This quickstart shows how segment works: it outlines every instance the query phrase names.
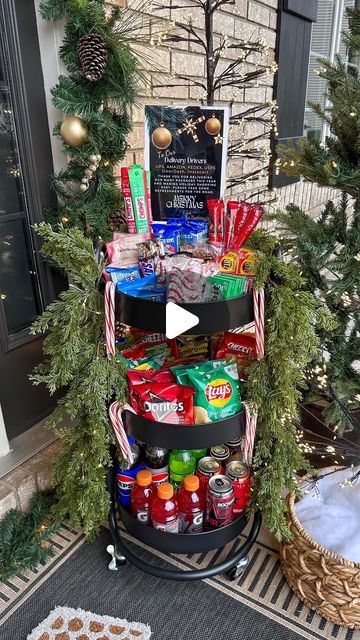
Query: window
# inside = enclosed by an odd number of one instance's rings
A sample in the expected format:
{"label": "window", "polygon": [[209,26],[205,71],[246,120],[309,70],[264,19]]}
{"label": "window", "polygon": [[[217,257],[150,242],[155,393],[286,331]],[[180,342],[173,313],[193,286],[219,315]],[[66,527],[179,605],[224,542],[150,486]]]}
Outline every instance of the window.
{"label": "window", "polygon": [[323,141],[328,132],[326,126],[311,109],[308,105],[309,101],[318,103],[323,107],[327,106],[324,94],[326,90],[326,81],[317,75],[316,71],[319,67],[318,58],[325,58],[333,62],[336,55],[340,54],[343,59],[351,63],[357,62],[349,59],[348,51],[341,39],[341,32],[347,30],[348,23],[345,9],[354,7],[358,0],[318,0],[317,21],[313,24],[311,40],[309,65],[307,85],[304,127],[304,135],[311,139]]}

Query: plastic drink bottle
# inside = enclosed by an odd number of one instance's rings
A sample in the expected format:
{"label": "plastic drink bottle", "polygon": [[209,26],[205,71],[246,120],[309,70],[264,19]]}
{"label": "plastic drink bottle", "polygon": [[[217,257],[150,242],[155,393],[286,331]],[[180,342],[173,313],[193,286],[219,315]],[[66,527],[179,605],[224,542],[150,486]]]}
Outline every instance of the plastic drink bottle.
{"label": "plastic drink bottle", "polygon": [[203,525],[205,505],[205,498],[200,486],[200,480],[196,475],[185,476],[183,487],[179,489],[177,495],[179,510],[179,533],[188,533],[188,534],[201,532],[203,529]]}
{"label": "plastic drink bottle", "polygon": [[136,481],[133,487],[131,497],[131,507],[132,515],[145,524],[150,524],[150,504],[153,492],[152,477],[151,471],[147,470],[140,470],[136,476]]}
{"label": "plastic drink bottle", "polygon": [[169,451],[166,449],[158,447],[146,445],[145,450],[145,458],[144,462],[145,468],[150,470],[152,474],[153,478],[153,482],[156,486],[162,482],[167,482],[169,478],[168,471],[169,473],[168,463],[169,455]]}
{"label": "plastic drink bottle", "polygon": [[196,462],[196,463],[202,458],[206,456],[207,456],[207,449],[194,449],[196,450],[191,450],[193,455],[194,455]]}
{"label": "plastic drink bottle", "polygon": [[159,484],[157,488],[157,493],[153,498],[151,502],[151,522],[154,528],[171,533],[178,533],[179,527],[178,505],[176,497],[174,497],[174,488],[169,482]]}
{"label": "plastic drink bottle", "polygon": [[182,486],[184,478],[188,475],[192,475],[195,471],[196,465],[196,460],[191,450],[178,450],[174,449],[171,453],[169,458],[170,480],[175,488]]}
{"label": "plastic drink bottle", "polygon": [[131,493],[137,473],[143,468],[143,464],[138,462],[140,454],[140,450],[133,437],[128,437],[129,444],[134,457],[134,461],[132,466],[128,465],[125,467],[118,466],[116,471],[117,475],[118,493],[118,500],[121,505],[129,506],[131,502]]}

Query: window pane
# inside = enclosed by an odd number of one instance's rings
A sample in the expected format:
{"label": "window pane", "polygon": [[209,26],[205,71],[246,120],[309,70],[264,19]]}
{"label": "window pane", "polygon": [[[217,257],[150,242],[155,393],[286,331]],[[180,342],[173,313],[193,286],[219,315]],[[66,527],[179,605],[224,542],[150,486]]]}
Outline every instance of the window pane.
{"label": "window pane", "polygon": [[13,334],[29,327],[40,311],[40,291],[30,243],[29,225],[25,203],[23,184],[18,151],[14,117],[11,96],[3,47],[3,43],[0,38],[0,305],[3,305],[8,333]]}

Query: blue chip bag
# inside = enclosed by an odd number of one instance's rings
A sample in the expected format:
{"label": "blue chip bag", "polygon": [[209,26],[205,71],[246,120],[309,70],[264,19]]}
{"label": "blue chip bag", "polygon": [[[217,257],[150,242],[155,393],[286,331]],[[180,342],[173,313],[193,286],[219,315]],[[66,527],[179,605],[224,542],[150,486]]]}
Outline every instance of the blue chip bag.
{"label": "blue chip bag", "polygon": [[153,233],[155,238],[163,241],[164,249],[166,255],[172,255],[179,252],[180,242],[180,232],[179,228],[172,225],[161,223],[152,223],[152,227]]}
{"label": "blue chip bag", "polygon": [[151,300],[155,302],[166,302],[167,288],[163,287],[150,286],[143,288],[132,288],[126,292],[128,295],[140,298],[145,299]]}
{"label": "blue chip bag", "polygon": [[151,274],[137,280],[132,281],[128,282],[123,280],[116,284],[117,290],[125,293],[129,293],[129,295],[135,295],[131,293],[132,289],[140,290],[147,287],[156,287],[156,274]]}

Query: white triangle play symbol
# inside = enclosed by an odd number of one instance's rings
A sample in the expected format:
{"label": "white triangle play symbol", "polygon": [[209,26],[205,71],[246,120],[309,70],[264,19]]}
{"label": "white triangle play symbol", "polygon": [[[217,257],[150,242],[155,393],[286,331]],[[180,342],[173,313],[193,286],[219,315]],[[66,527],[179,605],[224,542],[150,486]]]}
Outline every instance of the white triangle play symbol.
{"label": "white triangle play symbol", "polygon": [[196,315],[189,312],[173,302],[168,302],[166,305],[166,336],[168,339],[172,339],[180,335],[186,331],[199,324],[199,319]]}

